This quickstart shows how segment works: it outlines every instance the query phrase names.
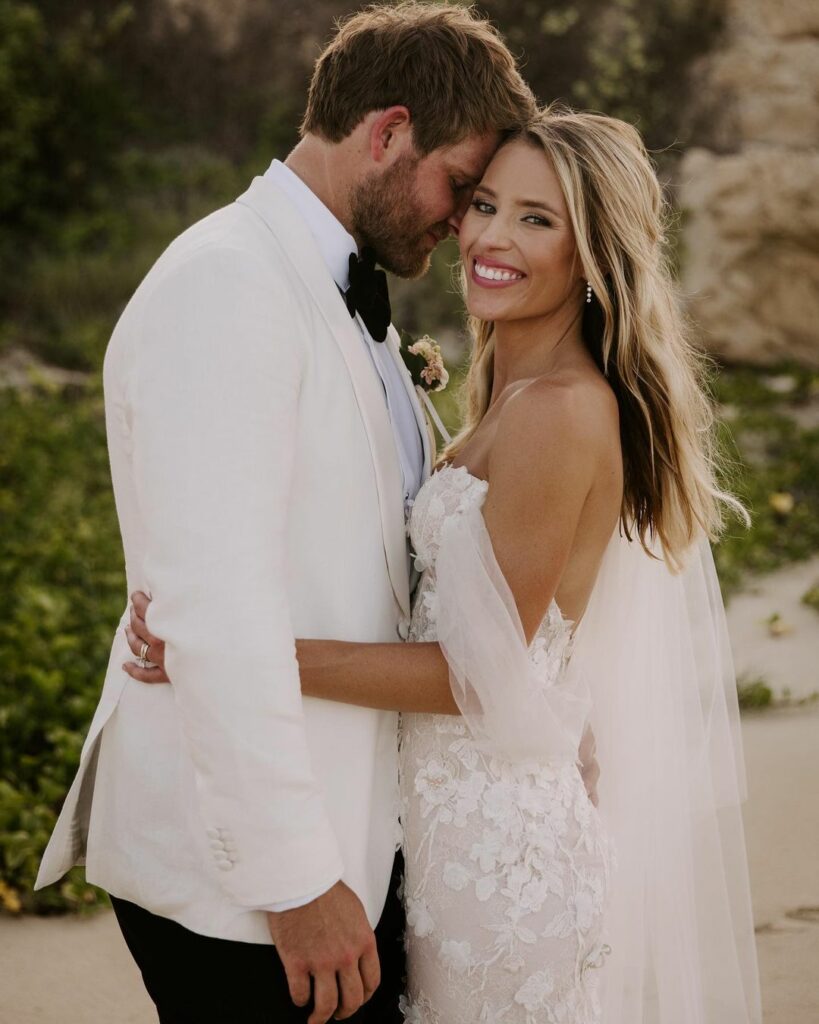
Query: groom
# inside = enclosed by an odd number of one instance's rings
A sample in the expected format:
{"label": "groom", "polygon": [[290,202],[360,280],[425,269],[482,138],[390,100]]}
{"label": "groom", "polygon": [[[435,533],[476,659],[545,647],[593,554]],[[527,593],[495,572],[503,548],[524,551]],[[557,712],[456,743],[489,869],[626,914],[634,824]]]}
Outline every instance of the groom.
{"label": "groom", "polygon": [[405,513],[432,464],[425,423],[398,351],[383,280],[372,261],[405,278],[421,276],[436,244],[457,228],[472,190],[502,136],[533,112],[533,98],[492,26],[459,5],[410,3],[370,8],[345,22],[316,63],[299,143],[283,164],[276,161],[236,202],[197,223],[172,243],[137,290],[110,339],[104,370],[108,443],[130,593],[141,589],[153,597],[145,629],[166,639],[165,658],[174,687],[137,686],[121,667],[129,654],[125,633],[117,630],[102,695],[84,747],[79,769],[43,859],[36,887],[53,883],[76,863],[85,863],[87,878],[110,892],[122,930],[164,1024],[242,1024],[349,1019],[384,1024],[397,1021],[402,976],[401,917],[398,899],[396,715],[301,697],[293,636],[385,641],[407,636],[410,611]]}

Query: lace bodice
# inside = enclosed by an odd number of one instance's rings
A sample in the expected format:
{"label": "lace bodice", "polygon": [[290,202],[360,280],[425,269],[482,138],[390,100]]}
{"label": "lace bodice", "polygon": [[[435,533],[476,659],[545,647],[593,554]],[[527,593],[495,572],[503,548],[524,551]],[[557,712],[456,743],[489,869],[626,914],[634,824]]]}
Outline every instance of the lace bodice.
{"label": "lace bodice", "polygon": [[441,531],[447,517],[460,515],[473,508],[480,508],[484,503],[489,486],[487,482],[471,475],[465,467],[445,466],[428,479],[417,495],[413,506],[409,529],[411,545],[415,556],[415,566],[420,571],[433,567],[438,553]]}
{"label": "lace bodice", "polygon": [[[408,1024],[599,1024],[594,977],[606,957],[600,930],[608,886],[609,852],[602,825],[586,793],[576,763],[517,763],[482,750],[461,716],[403,714],[401,726],[401,788],[406,872],[404,894],[407,915],[408,991],[401,1004]],[[416,567],[422,574],[414,599],[410,641],[436,640],[439,615],[436,568],[447,524],[482,507],[489,485],[462,468],[445,467],[430,478],[416,497],[408,529]],[[536,670],[531,676],[540,688],[555,687],[571,654],[572,628],[553,601],[527,653]],[[497,678],[498,689],[511,684],[509,678]]]}

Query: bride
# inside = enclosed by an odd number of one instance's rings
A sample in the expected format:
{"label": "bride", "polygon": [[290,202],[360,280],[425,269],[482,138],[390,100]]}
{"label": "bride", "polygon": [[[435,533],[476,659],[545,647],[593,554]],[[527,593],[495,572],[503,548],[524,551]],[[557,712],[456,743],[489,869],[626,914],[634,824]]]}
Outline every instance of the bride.
{"label": "bride", "polygon": [[[718,537],[725,509],[743,510],[716,482],[711,410],[701,387],[701,363],[685,336],[665,258],[661,190],[637,131],[618,119],[551,108],[497,151],[475,193],[458,235],[473,339],[465,422],[415,501],[409,535],[419,578],[408,645],[299,641],[302,689],[311,696],[401,711],[401,779],[409,978],[402,1006],[407,1024],[735,1024],[761,1020],[740,803],[745,794],[736,697],[722,607],[708,540]],[[589,800],[577,761],[580,742],[594,733],[600,766],[599,809]]]}

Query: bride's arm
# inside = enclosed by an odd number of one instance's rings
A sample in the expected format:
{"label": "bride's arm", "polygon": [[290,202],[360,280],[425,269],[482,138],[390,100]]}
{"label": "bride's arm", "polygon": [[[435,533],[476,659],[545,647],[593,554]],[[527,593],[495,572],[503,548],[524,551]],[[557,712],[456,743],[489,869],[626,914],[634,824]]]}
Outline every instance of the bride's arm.
{"label": "bride's arm", "polygon": [[[448,667],[438,643],[357,643],[329,640],[297,640],[296,644],[302,693],[309,696],[380,709],[456,715],[460,713],[451,692]],[[145,644],[149,645],[147,657],[151,667],[141,667],[138,663],[128,662],[121,667],[133,678],[144,683],[166,684],[171,682],[164,669],[164,642],[147,629],[145,615],[151,599],[140,591],[131,596],[130,624],[125,630],[132,652],[137,655]]]}
{"label": "bride's arm", "polygon": [[331,640],[296,640],[302,691],[305,695],[385,710],[460,715],[450,687],[448,665],[437,643],[354,643]]}

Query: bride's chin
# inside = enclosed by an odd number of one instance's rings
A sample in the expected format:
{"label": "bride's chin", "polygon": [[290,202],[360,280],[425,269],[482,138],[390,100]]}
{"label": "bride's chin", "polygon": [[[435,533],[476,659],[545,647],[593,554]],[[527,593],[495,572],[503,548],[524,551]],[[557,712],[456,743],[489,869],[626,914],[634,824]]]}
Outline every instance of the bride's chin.
{"label": "bride's chin", "polygon": [[468,296],[465,305],[468,314],[477,319],[486,321],[499,322],[509,318],[508,313],[500,303],[490,302],[484,301],[482,296],[475,298]]}

